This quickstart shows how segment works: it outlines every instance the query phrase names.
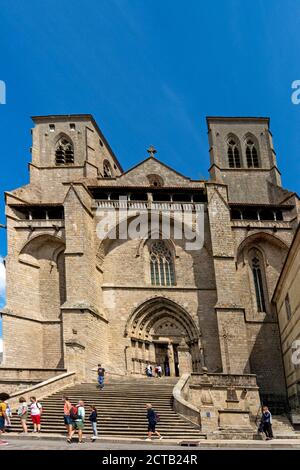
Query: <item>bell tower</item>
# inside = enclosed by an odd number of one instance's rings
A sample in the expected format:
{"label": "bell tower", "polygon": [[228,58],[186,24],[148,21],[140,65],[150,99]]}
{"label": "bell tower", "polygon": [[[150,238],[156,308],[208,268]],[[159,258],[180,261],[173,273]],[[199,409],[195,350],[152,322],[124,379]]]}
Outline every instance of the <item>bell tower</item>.
{"label": "bell tower", "polygon": [[32,118],[35,125],[32,131],[32,160],[29,166],[30,170],[30,182],[40,189],[45,196],[50,192],[54,196],[61,191],[61,184],[76,180],[80,178],[100,178],[106,176],[105,169],[109,165],[111,178],[121,174],[122,168],[93,117],[88,114],[79,114],[77,115],[60,115],[36,116]]}
{"label": "bell tower", "polygon": [[243,117],[207,117],[207,121],[211,163],[210,170],[211,180],[228,185],[228,196],[230,202],[247,203],[272,203],[276,197],[276,189],[281,186],[281,178],[277,165],[275,152],[273,146],[272,137],[269,127],[269,118],[259,117],[255,118]]}

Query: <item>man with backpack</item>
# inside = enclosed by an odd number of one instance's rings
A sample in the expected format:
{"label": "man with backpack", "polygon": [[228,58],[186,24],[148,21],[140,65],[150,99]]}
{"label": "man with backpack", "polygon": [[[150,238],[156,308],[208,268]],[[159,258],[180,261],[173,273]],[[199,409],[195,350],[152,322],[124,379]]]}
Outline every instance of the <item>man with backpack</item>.
{"label": "man with backpack", "polygon": [[147,413],[148,425],[148,436],[146,439],[147,441],[151,441],[152,435],[155,434],[159,437],[160,441],[163,438],[160,433],[156,430],[156,426],[159,421],[160,421],[160,417],[159,416],[152,407],[152,404],[148,403],[149,404],[146,404]]}
{"label": "man with backpack", "polygon": [[76,406],[72,406],[70,410],[70,417],[72,421],[72,429],[69,434],[67,441],[68,443],[72,443],[72,438],[77,429],[78,433],[78,442],[81,443],[83,442],[83,432],[84,426],[85,412],[84,403],[81,399]]}

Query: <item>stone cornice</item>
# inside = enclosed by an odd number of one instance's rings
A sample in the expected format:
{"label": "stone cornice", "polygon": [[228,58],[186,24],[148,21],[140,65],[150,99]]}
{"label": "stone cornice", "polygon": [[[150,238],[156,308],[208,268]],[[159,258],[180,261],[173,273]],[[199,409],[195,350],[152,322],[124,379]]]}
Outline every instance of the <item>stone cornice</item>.
{"label": "stone cornice", "polygon": [[103,322],[108,323],[110,323],[109,322],[105,316],[99,313],[99,311],[91,306],[85,305],[70,305],[64,304],[61,308],[62,313],[71,313],[82,314],[87,313],[87,312],[103,321]]}
{"label": "stone cornice", "polygon": [[22,320],[25,320],[37,323],[44,324],[60,324],[61,322],[61,320],[60,319],[54,320],[48,320],[33,318],[27,317],[23,315],[14,314],[14,313],[5,309],[1,309],[3,310],[0,310],[0,315],[4,316],[8,316],[14,318]]}

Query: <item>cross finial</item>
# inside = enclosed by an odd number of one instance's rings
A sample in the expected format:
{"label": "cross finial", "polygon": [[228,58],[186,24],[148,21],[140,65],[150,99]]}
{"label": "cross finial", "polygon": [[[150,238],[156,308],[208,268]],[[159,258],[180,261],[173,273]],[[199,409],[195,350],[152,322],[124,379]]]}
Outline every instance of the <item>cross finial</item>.
{"label": "cross finial", "polygon": [[158,152],[157,151],[154,146],[151,145],[147,150],[147,153],[148,151],[150,157],[154,157],[154,154]]}

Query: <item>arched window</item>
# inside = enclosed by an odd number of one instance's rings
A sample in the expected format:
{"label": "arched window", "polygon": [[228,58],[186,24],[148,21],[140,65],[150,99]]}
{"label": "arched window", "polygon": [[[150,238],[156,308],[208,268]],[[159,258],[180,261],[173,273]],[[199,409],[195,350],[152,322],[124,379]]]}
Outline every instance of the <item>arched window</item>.
{"label": "arched window", "polygon": [[247,139],[246,144],[246,154],[247,164],[248,168],[258,168],[259,166],[258,155],[257,150],[254,143],[251,139]]}
{"label": "arched window", "polygon": [[172,254],[166,244],[161,239],[152,243],[150,250],[150,261],[151,283],[152,285],[163,286],[172,286],[175,284],[174,271],[174,267]]}
{"label": "arched window", "polygon": [[255,288],[256,300],[258,312],[266,312],[265,294],[264,289],[263,276],[261,262],[258,256],[253,256],[251,260],[252,274],[253,272],[253,279]]}
{"label": "arched window", "polygon": [[236,142],[233,138],[230,138],[228,142],[228,148],[227,152],[228,158],[228,163],[230,168],[239,168],[241,167],[240,154],[237,143]]}
{"label": "arched window", "polygon": [[107,159],[103,163],[103,176],[106,177],[112,177],[112,172],[110,164]]}
{"label": "arched window", "polygon": [[57,165],[66,164],[70,164],[74,163],[74,151],[72,142],[68,138],[64,136],[59,139],[56,145],[55,156],[56,163]]}
{"label": "arched window", "polygon": [[148,180],[150,185],[154,187],[162,187],[164,185],[164,181],[162,177],[160,175],[155,174],[151,174],[147,175],[147,177]]}

